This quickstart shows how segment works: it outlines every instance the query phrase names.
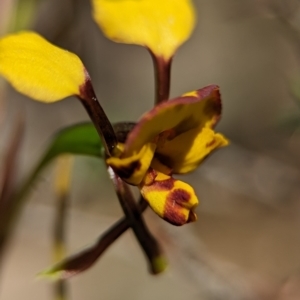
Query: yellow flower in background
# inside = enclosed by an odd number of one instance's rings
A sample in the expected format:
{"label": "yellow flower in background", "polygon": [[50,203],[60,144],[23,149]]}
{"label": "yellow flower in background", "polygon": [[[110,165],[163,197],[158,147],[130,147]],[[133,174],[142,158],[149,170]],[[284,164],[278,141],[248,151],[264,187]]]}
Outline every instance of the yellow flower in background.
{"label": "yellow flower in background", "polygon": [[18,33],[5,36],[0,39],[0,74],[18,91],[36,100],[44,102],[54,102],[73,95],[80,95],[80,88],[85,82],[88,75],[80,59],[74,54],[53,45],[36,33],[28,31],[23,31]]}
{"label": "yellow flower in background", "polygon": [[193,209],[199,204],[192,187],[181,181],[172,178],[172,174],[183,174],[195,170],[202,161],[206,157],[214,150],[227,145],[228,141],[223,135],[214,132],[212,128],[215,126],[221,115],[221,101],[218,87],[213,85],[196,91],[188,93],[180,97],[158,105],[144,115],[129,134],[124,144],[119,144],[119,148],[114,157],[107,158],[107,162],[123,180],[130,184],[138,186],[144,198],[158,215],[174,225],[182,225],[196,219]]}
{"label": "yellow flower in background", "polygon": [[157,56],[168,60],[172,57],[179,46],[187,40],[190,36],[195,24],[195,15],[193,6],[190,0],[93,0],[93,11],[94,19],[108,38],[116,42],[141,45],[146,47]]}

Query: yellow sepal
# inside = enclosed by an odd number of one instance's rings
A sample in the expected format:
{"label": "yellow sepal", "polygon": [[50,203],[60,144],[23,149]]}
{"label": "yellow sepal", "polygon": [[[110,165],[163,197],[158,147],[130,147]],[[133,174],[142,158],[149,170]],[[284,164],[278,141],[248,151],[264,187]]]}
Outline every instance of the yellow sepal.
{"label": "yellow sepal", "polygon": [[52,102],[60,100],[69,96],[80,94],[80,86],[85,83],[85,69],[81,61],[76,55],[53,45],[36,33],[27,31],[23,31],[15,34],[8,35],[0,39],[0,74],[18,91],[36,100],[43,102]]}
{"label": "yellow sepal", "polygon": [[195,25],[195,15],[193,6],[190,0],[140,0],[136,1],[128,0],[93,0],[93,11],[94,19],[108,38],[116,42],[120,42],[130,44],[137,44],[147,47],[157,56],[161,56],[167,60],[173,56],[177,48],[188,39]]}
{"label": "yellow sepal", "polygon": [[164,162],[168,167],[172,168],[173,173],[186,173],[192,171],[198,167],[202,160],[206,157],[214,150],[221,147],[227,146],[229,142],[222,134],[216,133],[210,128],[205,127],[200,130],[197,128],[187,131],[176,137],[170,141],[166,141],[162,146],[157,148],[156,152],[164,157]]}

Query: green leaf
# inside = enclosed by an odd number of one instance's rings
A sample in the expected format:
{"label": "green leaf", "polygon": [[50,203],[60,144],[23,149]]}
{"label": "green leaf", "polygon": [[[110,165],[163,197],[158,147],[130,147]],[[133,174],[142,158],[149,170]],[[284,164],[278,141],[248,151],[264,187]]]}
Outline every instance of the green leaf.
{"label": "green leaf", "polygon": [[93,124],[91,123],[83,123],[81,124],[77,124],[64,129],[58,132],[55,136],[52,143],[49,148],[43,160],[43,164],[47,163],[49,159],[50,160],[59,155],[68,153],[71,154],[84,155],[100,157],[102,156],[102,151],[103,147],[98,134]]}
{"label": "green leaf", "polygon": [[[38,163],[36,167],[33,171],[24,185],[23,190],[28,188],[35,179],[39,172],[55,158],[60,155],[64,154],[85,155],[89,156],[102,157],[102,153],[103,147],[99,136],[93,124],[91,123],[81,123],[83,124],[78,124],[65,128],[57,133],[54,137],[52,142],[42,158]],[[25,191],[21,191],[22,195]]]}

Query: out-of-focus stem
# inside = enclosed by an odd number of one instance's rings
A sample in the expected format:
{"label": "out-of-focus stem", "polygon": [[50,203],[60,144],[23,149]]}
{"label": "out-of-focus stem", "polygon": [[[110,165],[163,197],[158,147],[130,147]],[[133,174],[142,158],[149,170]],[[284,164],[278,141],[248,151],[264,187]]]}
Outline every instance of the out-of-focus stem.
{"label": "out-of-focus stem", "polygon": [[15,127],[9,146],[5,159],[4,170],[2,178],[3,178],[0,188],[0,219],[2,219],[7,212],[11,203],[8,203],[11,195],[13,191],[13,186],[15,182],[16,170],[16,165],[19,152],[24,132],[24,119],[20,116]]}
{"label": "out-of-focus stem", "polygon": [[168,60],[166,60],[162,57],[157,56],[150,51],[152,58],[154,66],[155,76],[155,105],[168,100],[169,99],[170,85],[171,68],[172,58]]}
{"label": "out-of-focus stem", "polygon": [[12,139],[9,146],[6,156],[4,167],[3,178],[0,188],[0,270],[2,266],[4,252],[7,241],[9,236],[8,223],[11,223],[13,218],[11,212],[14,207],[15,202],[12,197],[14,186],[15,181],[17,160],[24,131],[24,120],[21,115],[17,121],[17,122]]}
{"label": "out-of-focus stem", "polygon": [[[69,198],[69,193],[71,177],[73,158],[70,156],[63,156],[57,159],[57,167],[55,181],[55,190],[57,205],[56,216],[55,216],[53,236],[53,257],[55,262],[62,260],[66,254],[65,247],[66,249],[66,216]],[[65,300],[67,299],[67,289],[66,282],[63,278],[54,283],[54,299]]]}
{"label": "out-of-focus stem", "polygon": [[145,223],[137,205],[130,190],[128,185],[112,170],[112,168],[108,167],[108,171],[113,183],[118,197],[122,208],[128,221],[130,226],[133,230],[142,248],[148,259],[150,267],[151,272],[154,274],[160,273],[165,267],[164,259],[160,248],[158,243],[149,231]]}
{"label": "out-of-focus stem", "polygon": [[34,181],[39,173],[39,172],[46,166],[42,164],[38,164],[38,165],[27,178],[27,179],[22,185],[20,189],[16,191],[16,193],[12,195],[10,199],[9,198],[10,203],[9,208],[5,212],[5,214],[1,215],[0,222],[0,266],[1,264],[1,258],[3,257],[6,245],[9,238],[11,234],[14,224],[19,213],[23,206],[27,196],[31,188]]}

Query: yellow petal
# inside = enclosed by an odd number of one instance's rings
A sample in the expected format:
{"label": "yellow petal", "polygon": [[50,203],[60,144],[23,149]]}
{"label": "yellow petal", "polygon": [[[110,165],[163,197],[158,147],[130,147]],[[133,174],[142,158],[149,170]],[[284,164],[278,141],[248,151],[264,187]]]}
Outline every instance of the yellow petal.
{"label": "yellow petal", "polygon": [[190,0],[113,0],[93,0],[93,9],[94,19],[101,28],[106,36],[113,41],[131,44],[138,44],[149,48],[155,55],[164,57],[166,59],[171,58],[178,47],[189,38],[195,24],[195,18],[194,9]]}
{"label": "yellow petal", "polygon": [[186,183],[175,179],[152,169],[151,168],[140,186],[141,193],[144,198],[149,204],[156,214],[157,214],[162,218],[173,225],[180,226],[196,220],[197,218],[194,212],[195,207],[197,206],[199,202],[193,188]]}
{"label": "yellow petal", "polygon": [[85,83],[86,77],[85,69],[81,61],[76,55],[53,45],[36,33],[24,31],[19,33],[6,36],[0,39],[0,74],[8,80],[16,90],[36,100],[44,102],[52,102],[57,101],[69,96],[80,94],[80,87]]}
{"label": "yellow petal", "polygon": [[204,128],[196,128],[183,133],[172,140],[165,142],[162,146],[158,147],[156,151],[161,162],[171,168],[172,168],[173,173],[186,173],[192,171],[197,168],[203,159],[207,156],[214,150],[221,147],[227,146],[229,142],[223,135],[216,133],[211,129],[206,127]]}
{"label": "yellow petal", "polygon": [[121,156],[119,157],[111,157],[106,160],[107,165],[111,166],[116,173],[125,181],[130,184],[135,185],[140,184],[146,173],[151,163],[156,147],[156,145],[152,143],[148,143],[137,153],[135,153],[131,156],[125,158]]}
{"label": "yellow petal", "polygon": [[201,129],[203,127],[213,127],[219,119],[221,114],[221,100],[218,86],[212,85],[187,94],[183,96],[158,105],[144,115],[129,134],[126,140],[124,154],[130,156],[132,152],[140,150],[142,146],[150,142],[155,142],[160,146],[168,140],[173,140],[176,136],[195,128]]}

